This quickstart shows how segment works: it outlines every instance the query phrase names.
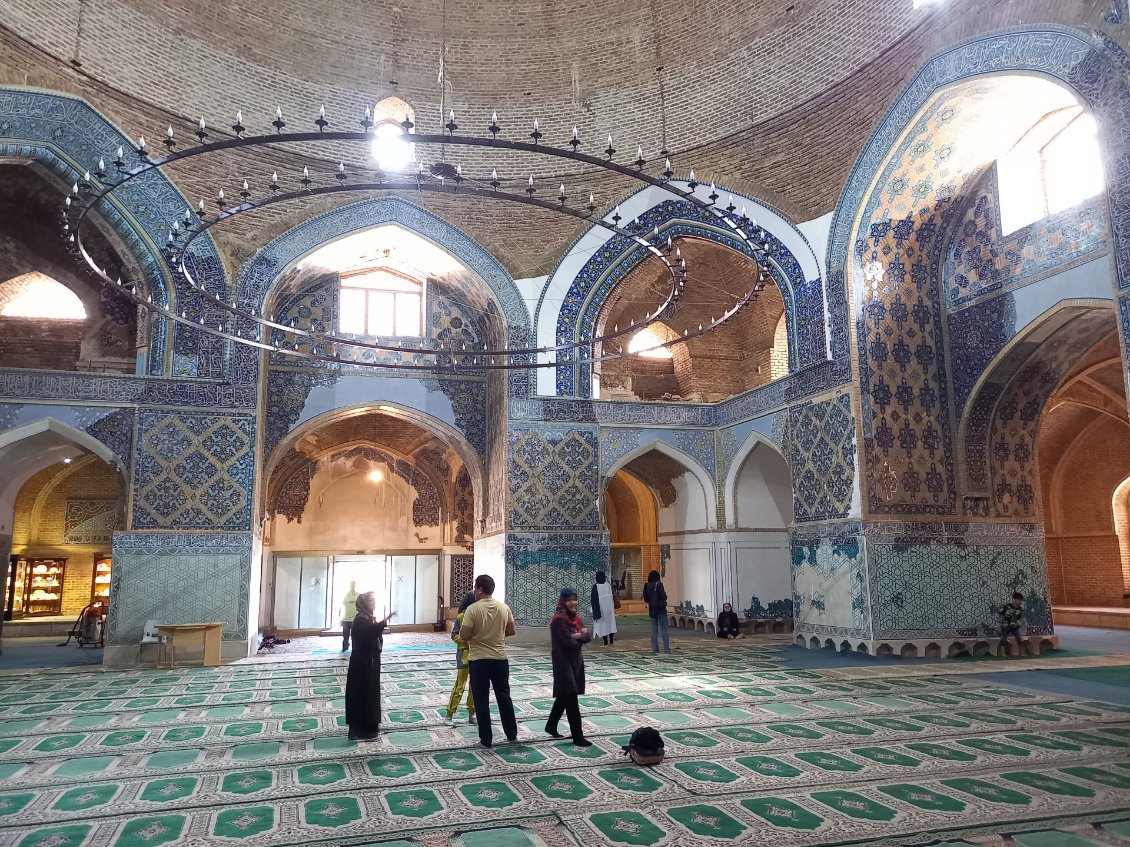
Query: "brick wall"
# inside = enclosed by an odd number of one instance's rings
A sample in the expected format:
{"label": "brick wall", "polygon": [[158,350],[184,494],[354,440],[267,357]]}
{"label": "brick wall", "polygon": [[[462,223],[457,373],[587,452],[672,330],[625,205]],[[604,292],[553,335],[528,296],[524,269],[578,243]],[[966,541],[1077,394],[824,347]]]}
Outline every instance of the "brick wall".
{"label": "brick wall", "polygon": [[[711,401],[724,399],[770,381],[774,375],[773,355],[787,362],[787,337],[778,330],[785,307],[779,289],[769,284],[757,299],[717,330],[671,347],[674,379],[656,380],[657,360],[634,356],[604,363],[601,368],[602,396],[610,396],[604,386],[632,386],[628,396],[638,399],[659,399],[665,395],[660,391],[673,383],[677,387],[668,393],[688,399]],[[664,340],[695,329],[732,306],[738,296],[748,289],[758,270],[756,263],[739,253],[713,243],[685,237],[676,242],[687,258],[689,276],[686,291],[673,314],[653,330]],[[609,297],[597,323],[606,332],[617,326],[623,327],[661,304],[670,285],[665,266],[656,258],[635,267]]]}
{"label": "brick wall", "polygon": [[85,322],[80,320],[59,320],[0,317],[0,367],[33,368],[60,370],[75,370],[80,356],[80,350],[85,330]]}
{"label": "brick wall", "polygon": [[[1038,446],[1044,497],[1043,514],[1047,539],[1047,555],[1053,603],[1124,606],[1123,594],[1130,589],[1124,577],[1124,564],[1115,525],[1113,502],[1115,489],[1130,476],[1130,428],[1125,422],[1092,412],[1084,412],[1088,418],[1069,418],[1064,425],[1055,426],[1058,409],[1048,414],[1051,424],[1041,436]],[[1066,430],[1068,438],[1059,437]]]}

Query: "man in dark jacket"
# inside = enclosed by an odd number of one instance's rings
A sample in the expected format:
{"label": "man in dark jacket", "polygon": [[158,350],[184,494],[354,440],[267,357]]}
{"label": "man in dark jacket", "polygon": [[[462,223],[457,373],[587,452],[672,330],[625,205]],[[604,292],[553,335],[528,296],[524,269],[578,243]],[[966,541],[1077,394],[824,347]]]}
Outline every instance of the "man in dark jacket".
{"label": "man in dark jacket", "polygon": [[651,637],[653,654],[659,654],[659,633],[662,632],[662,641],[665,654],[670,654],[669,633],[669,623],[667,613],[667,595],[658,571],[653,570],[649,573],[647,583],[644,588],[643,597],[648,606],[648,610],[651,621]]}

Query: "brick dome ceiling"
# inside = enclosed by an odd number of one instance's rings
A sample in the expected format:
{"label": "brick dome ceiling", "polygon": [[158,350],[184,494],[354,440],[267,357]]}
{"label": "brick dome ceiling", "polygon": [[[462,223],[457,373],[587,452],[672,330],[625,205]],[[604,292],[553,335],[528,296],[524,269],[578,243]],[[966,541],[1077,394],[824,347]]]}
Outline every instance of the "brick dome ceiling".
{"label": "brick dome ceiling", "polygon": [[[170,121],[186,140],[201,114],[225,131],[239,108],[249,128],[263,130],[280,104],[293,127],[307,127],[324,102],[334,126],[354,128],[364,108],[391,94],[411,103],[421,127],[435,131],[443,108],[453,108],[465,132],[482,133],[493,109],[511,138],[527,133],[537,117],[548,141],[565,142],[573,125],[595,146],[613,132],[626,155],[641,143],[652,160],[665,140],[679,167],[768,200],[799,222],[833,211],[849,170],[876,121],[924,60],[949,44],[979,32],[1035,20],[1089,27],[1101,18],[1097,3],[1070,4],[1035,0],[988,4],[974,0],[947,0],[915,10],[911,1],[880,3],[859,0],[755,0],[726,4],[701,0],[609,3],[603,0],[483,4],[480,0],[419,0],[231,2],[170,3],[153,0],[64,0],[48,16],[39,0],[8,0],[0,27],[0,67],[7,69],[3,82],[78,93],[132,136],[159,137]],[[549,271],[585,225],[525,209],[496,209],[494,204],[425,197],[418,201],[469,233],[500,258],[516,278]],[[302,161],[332,164],[351,156],[327,146],[316,150],[230,155],[209,164],[169,170],[186,195],[213,197],[218,185],[270,173],[301,171]],[[217,240],[233,267],[270,238],[307,217],[360,198],[339,196],[298,202],[216,231]],[[630,181],[553,173],[610,206],[635,187]],[[528,173],[529,163],[510,162],[514,175]]]}

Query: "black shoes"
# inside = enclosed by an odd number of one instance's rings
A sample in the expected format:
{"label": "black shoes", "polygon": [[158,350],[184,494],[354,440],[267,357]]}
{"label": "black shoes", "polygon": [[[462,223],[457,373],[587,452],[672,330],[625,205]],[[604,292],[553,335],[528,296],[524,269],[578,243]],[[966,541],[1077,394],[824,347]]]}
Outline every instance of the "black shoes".
{"label": "black shoes", "polygon": [[583,737],[579,739],[573,739],[572,744],[576,747],[580,747],[584,748],[593,746],[594,743]]}
{"label": "black shoes", "polygon": [[557,729],[552,729],[547,725],[544,730],[547,734],[554,738],[562,738],[565,737],[556,730]]}

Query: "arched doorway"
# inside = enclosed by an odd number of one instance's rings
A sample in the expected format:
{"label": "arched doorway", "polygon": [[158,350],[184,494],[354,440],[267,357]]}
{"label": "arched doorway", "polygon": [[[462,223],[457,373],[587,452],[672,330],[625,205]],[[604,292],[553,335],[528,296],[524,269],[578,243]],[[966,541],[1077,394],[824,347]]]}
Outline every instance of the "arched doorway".
{"label": "arched doorway", "polygon": [[[658,569],[668,592],[670,614],[702,629],[718,615],[721,579],[717,571],[717,547],[710,531],[717,523],[714,488],[708,473],[690,457],[664,443],[655,442],[637,449],[620,460],[608,475],[603,503],[606,524],[623,545],[612,549],[613,562],[620,555],[622,566],[613,566],[613,578],[625,582],[629,600],[639,599],[649,571]],[[650,542],[653,525],[655,542]]]}
{"label": "arched doorway", "polygon": [[[136,308],[125,298],[102,286],[85,264],[76,265],[53,228],[42,224],[57,218],[68,188],[38,164],[5,163],[0,164],[0,220],[5,221],[6,253],[0,276],[0,367],[134,374],[147,326],[138,324]],[[90,226],[83,234],[93,258],[111,274],[131,276],[124,258],[128,254],[99,226]]]}
{"label": "arched doorway", "polygon": [[[784,320],[785,304],[780,290],[765,276],[766,285],[756,298],[716,332],[663,347],[654,346],[675,340],[725,311],[765,272],[754,260],[737,251],[704,238],[679,237],[672,244],[695,270],[694,278],[677,305],[664,314],[664,320],[612,344],[613,351],[625,346],[633,355],[600,363],[597,375],[598,394],[602,399],[720,401],[788,374],[788,340]],[[671,284],[665,264],[652,256],[633,268],[611,293],[601,308],[595,331],[606,332],[638,322],[662,303]]]}
{"label": "arched doorway", "polygon": [[1130,435],[1122,363],[1112,314],[1107,334],[1082,355],[1068,371],[1047,402],[1038,427],[1036,445],[1051,594],[1054,617],[1080,622],[1078,614],[1067,610],[1072,607],[1125,607],[1129,588],[1124,551],[1126,518],[1126,481],[1130,476]]}
{"label": "arched doorway", "polygon": [[610,539],[610,579],[620,586],[626,611],[639,612],[645,611],[641,600],[642,588],[648,572],[661,566],[658,532],[658,503],[655,491],[627,469],[622,469],[609,479],[605,495],[605,517]]}
{"label": "arched doorway", "polygon": [[421,416],[384,406],[354,409],[315,420],[281,445],[269,470],[264,509],[264,551],[260,625],[266,631],[309,634],[335,631],[340,624],[341,602],[351,583],[376,593],[379,614],[395,609],[397,626],[430,628],[443,616],[443,609],[469,590],[473,569],[473,540],[477,532],[476,506],[482,478],[469,445],[451,446],[452,435]]}
{"label": "arched doorway", "polygon": [[1125,587],[1114,506],[1119,485],[1130,475],[1126,404],[1114,312],[1109,305],[1091,301],[1064,301],[1030,323],[990,365],[974,390],[962,431],[966,509],[980,516],[1043,528],[1050,609],[1041,597],[1025,602],[1029,626],[1060,624],[1098,624],[1098,613],[1087,609],[1122,606]]}
{"label": "arched doorway", "polygon": [[0,486],[0,552],[4,555],[6,577],[3,588],[4,639],[59,635],[68,632],[84,607],[96,599],[111,608],[112,534],[123,527],[126,488],[115,456],[106,446],[81,431],[46,418],[0,434],[0,466],[5,470]]}

